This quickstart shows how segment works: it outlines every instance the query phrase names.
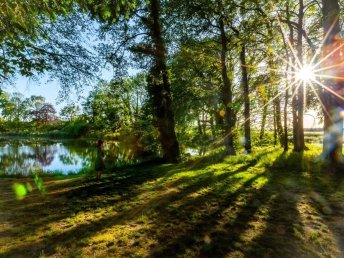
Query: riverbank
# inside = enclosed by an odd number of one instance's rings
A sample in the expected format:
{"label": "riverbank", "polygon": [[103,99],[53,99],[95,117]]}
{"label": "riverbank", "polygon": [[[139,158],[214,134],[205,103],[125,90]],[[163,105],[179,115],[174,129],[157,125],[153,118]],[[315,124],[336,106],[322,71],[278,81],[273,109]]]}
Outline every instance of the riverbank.
{"label": "riverbank", "polygon": [[45,193],[35,190],[20,198],[16,197],[13,190],[13,183],[26,184],[26,179],[0,179],[0,257],[211,257],[339,257],[344,251],[344,228],[342,222],[344,211],[344,186],[340,180],[333,180],[328,173],[324,171],[317,158],[321,150],[315,147],[301,155],[293,153],[283,154],[282,150],[271,148],[255,149],[255,154],[233,157],[226,157],[218,154],[201,158],[195,158],[178,165],[165,165],[149,164],[124,168],[105,176],[100,182],[81,177],[67,179],[43,178]]}
{"label": "riverbank", "polygon": [[7,139],[15,138],[18,139],[37,138],[58,139],[68,140],[69,139],[94,140],[102,138],[114,139],[113,138],[101,133],[92,133],[84,135],[77,136],[66,132],[58,131],[50,131],[48,132],[1,132],[0,134],[0,138]]}

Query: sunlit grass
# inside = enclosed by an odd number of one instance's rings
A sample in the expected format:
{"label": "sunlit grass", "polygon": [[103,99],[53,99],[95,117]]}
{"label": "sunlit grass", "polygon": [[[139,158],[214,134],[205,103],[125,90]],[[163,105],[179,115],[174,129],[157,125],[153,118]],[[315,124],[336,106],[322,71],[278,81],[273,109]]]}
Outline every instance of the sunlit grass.
{"label": "sunlit grass", "polygon": [[261,257],[265,255],[298,257],[310,255],[325,256],[335,256],[340,252],[335,240],[340,236],[332,230],[335,226],[330,219],[336,220],[342,214],[329,206],[344,207],[342,188],[334,187],[334,183],[326,176],[322,174],[322,162],[316,159],[321,152],[321,147],[311,146],[310,150],[303,153],[284,152],[280,149],[271,147],[257,148],[254,154],[223,157],[221,162],[213,163],[216,157],[194,158],[190,161],[177,165],[149,165],[124,169],[104,178],[101,182],[80,178],[58,180],[54,179],[44,179],[45,195],[36,190],[27,194],[24,199],[18,200],[12,186],[14,182],[24,184],[26,179],[3,179],[0,183],[0,215],[5,219],[0,221],[0,241],[7,244],[0,246],[0,256],[9,257],[34,257],[38,256],[75,257],[112,257],[168,257],[185,256],[189,257],[208,256],[256,256]]}

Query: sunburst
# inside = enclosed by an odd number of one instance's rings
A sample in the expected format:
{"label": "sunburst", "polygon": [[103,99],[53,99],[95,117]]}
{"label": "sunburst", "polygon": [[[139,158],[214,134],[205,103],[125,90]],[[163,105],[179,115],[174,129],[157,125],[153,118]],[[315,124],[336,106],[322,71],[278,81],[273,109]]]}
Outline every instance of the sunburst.
{"label": "sunburst", "polygon": [[301,81],[307,83],[312,81],[316,79],[315,69],[311,65],[305,64],[307,65],[303,65],[298,71],[297,70],[295,76],[296,80]]}
{"label": "sunburst", "polygon": [[307,86],[311,89],[315,96],[319,101],[326,114],[330,115],[331,111],[326,109],[326,106],[323,102],[319,94],[319,89],[330,94],[336,98],[344,101],[344,89],[340,91],[331,87],[338,82],[344,81],[344,72],[342,77],[339,69],[344,70],[344,58],[340,57],[344,55],[344,39],[335,38],[336,43],[329,47],[325,46],[325,43],[332,33],[333,25],[331,26],[330,31],[326,34],[324,38],[309,60],[309,62],[303,62],[303,60],[308,60],[306,56],[299,57],[297,51],[286,35],[284,28],[279,21],[279,25],[289,50],[290,56],[286,58],[282,57],[276,52],[274,54],[288,66],[292,67],[291,71],[279,71],[281,72],[289,74],[294,86],[292,98],[294,97],[300,87],[303,87],[305,92]]}

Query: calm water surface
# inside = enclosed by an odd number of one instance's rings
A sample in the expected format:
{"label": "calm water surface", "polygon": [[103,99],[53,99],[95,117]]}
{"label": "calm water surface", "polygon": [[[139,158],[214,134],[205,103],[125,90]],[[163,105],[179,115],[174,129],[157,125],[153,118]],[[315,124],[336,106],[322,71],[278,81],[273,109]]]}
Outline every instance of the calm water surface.
{"label": "calm water surface", "polygon": [[[58,140],[36,139],[0,139],[0,175],[29,175],[38,172],[48,174],[74,174],[83,172],[92,171],[96,154],[96,141],[70,140]],[[130,148],[124,147],[115,142],[107,142],[105,145],[106,161],[109,163],[124,160],[129,160],[133,159],[133,152]]]}

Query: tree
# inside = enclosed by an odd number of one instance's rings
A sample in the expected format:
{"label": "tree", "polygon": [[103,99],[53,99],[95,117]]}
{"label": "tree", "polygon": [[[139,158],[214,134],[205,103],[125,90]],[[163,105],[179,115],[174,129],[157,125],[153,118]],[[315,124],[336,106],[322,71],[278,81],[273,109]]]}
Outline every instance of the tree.
{"label": "tree", "polygon": [[[323,89],[322,95],[324,119],[324,130],[323,153],[324,158],[329,161],[334,165],[338,165],[343,159],[342,147],[343,143],[343,118],[340,113],[343,109],[339,108],[344,106],[343,100],[342,100]],[[339,0],[322,0],[323,27],[325,36],[324,48],[330,45],[334,42],[335,35],[340,32],[340,25],[339,21],[340,15]],[[327,84],[332,91],[334,91],[344,86],[342,82],[335,83],[330,80],[327,80]],[[336,76],[342,76],[341,74]]]}
{"label": "tree", "polygon": [[164,159],[169,162],[176,162],[179,160],[180,156],[179,144],[176,137],[174,115],[168,70],[166,61],[167,55],[167,51],[162,33],[162,28],[160,14],[160,0],[151,0],[149,8],[149,19],[151,19],[151,23],[146,23],[152,39],[153,47],[151,54],[153,58],[153,63],[148,76],[148,91],[151,97],[152,104],[157,126],[159,133],[159,139],[162,147]]}
{"label": "tree", "polygon": [[32,116],[34,122],[36,122],[36,130],[39,122],[39,116],[38,118],[39,110],[41,109],[45,102],[45,98],[42,96],[38,96],[32,95],[34,96],[31,96],[28,102],[29,102],[29,110],[30,116]]}
{"label": "tree", "polygon": [[52,104],[48,103],[44,103],[40,109],[37,112],[36,116],[39,123],[46,123],[53,122],[57,120],[56,111]]}
{"label": "tree", "polygon": [[61,117],[67,119],[65,120],[71,121],[73,120],[79,115],[80,111],[80,106],[79,106],[75,104],[69,104],[61,109],[60,114]]}
{"label": "tree", "polygon": [[111,130],[113,133],[121,129],[129,126],[131,117],[131,112],[132,108],[130,104],[130,100],[128,84],[127,80],[124,78],[120,79],[117,79],[110,82],[102,81],[104,82],[99,83],[96,89],[90,92],[86,100],[83,104],[84,112],[90,119],[89,123],[90,123],[93,128]]}
{"label": "tree", "polygon": [[[155,124],[159,132],[159,140],[162,150],[164,159],[168,162],[178,162],[180,155],[179,145],[175,131],[175,127],[174,114],[167,63],[167,51],[161,19],[161,11],[160,0],[154,0],[144,3],[140,3],[140,10],[138,7],[138,1],[126,1],[80,1],[81,6],[90,11],[92,15],[109,25],[116,23],[124,33],[124,36],[119,44],[119,48],[124,45],[130,48],[131,51],[143,56],[151,63],[146,67],[148,70],[147,81],[147,85],[153,112],[155,119]],[[132,32],[129,26],[142,25],[138,27],[139,33],[135,31],[134,36],[129,36],[125,33]],[[147,35],[140,43],[132,41],[131,46],[129,40],[133,41],[139,35]],[[117,61],[116,55],[118,51],[111,54],[111,59]],[[136,19],[127,20],[122,18],[123,16],[128,19],[133,17]],[[122,54],[122,59],[126,55]],[[102,8],[98,8],[101,4]]]}
{"label": "tree", "polygon": [[[177,0],[172,2],[170,9],[176,9],[175,14],[177,12],[180,20],[178,28],[180,31],[182,43],[190,41],[192,44],[190,47],[198,46],[192,42],[198,42],[199,45],[204,46],[203,53],[199,53],[201,61],[206,56],[205,52],[212,53],[212,57],[206,65],[209,69],[205,72],[203,80],[209,85],[207,91],[216,91],[216,95],[212,92],[213,112],[209,112],[215,115],[217,121],[223,120],[223,137],[227,153],[232,156],[236,153],[234,145],[236,116],[237,110],[234,98],[234,58],[235,54],[231,50],[235,48],[232,38],[229,32],[229,25],[232,19],[233,5],[225,1],[213,1],[181,2]],[[215,88],[212,80],[221,81],[219,88]],[[218,73],[212,79],[208,78],[215,73]],[[216,103],[221,101],[221,106]],[[195,38],[192,40],[188,39],[191,37]],[[178,31],[173,32],[178,34]],[[189,58],[195,58],[194,56]]]}
{"label": "tree", "polygon": [[28,106],[28,99],[25,99],[24,95],[18,92],[13,92],[15,93],[10,94],[8,98],[5,101],[2,112],[4,116],[8,118],[10,121],[15,122],[18,127],[19,123],[27,119],[29,115]]}
{"label": "tree", "polygon": [[46,17],[50,20],[56,20],[57,15],[65,15],[71,8],[71,1],[44,1],[44,2],[35,0],[29,1],[19,1],[5,0],[1,2],[0,11],[0,46],[2,49],[2,54],[0,58],[0,77],[4,80],[19,71],[22,75],[31,76],[34,70],[42,71],[48,68],[47,63],[38,55],[42,54],[39,50],[35,48],[35,44],[41,40],[42,38],[41,30],[37,30],[45,21]]}
{"label": "tree", "polygon": [[82,13],[74,2],[69,0],[49,1],[40,1],[36,0],[28,1],[13,1],[5,0],[0,3],[0,45],[2,53],[0,57],[0,76],[1,82],[8,82],[12,78],[18,74],[27,77],[32,77],[39,76],[43,73],[48,73],[50,78],[57,79],[63,87],[62,93],[66,93],[72,87],[76,87],[89,83],[90,79],[94,80],[98,72],[100,60],[96,56],[85,35],[88,32],[93,35],[92,30],[94,26],[87,17]]}
{"label": "tree", "polygon": [[222,100],[225,110],[224,116],[225,124],[225,144],[229,155],[235,155],[234,142],[234,131],[235,121],[233,107],[233,103],[232,82],[229,78],[227,68],[228,43],[229,39],[227,38],[227,34],[225,30],[225,15],[222,0],[217,0],[218,13],[219,11],[218,22],[219,27],[221,42],[221,71],[223,83],[221,95],[222,95]]}

